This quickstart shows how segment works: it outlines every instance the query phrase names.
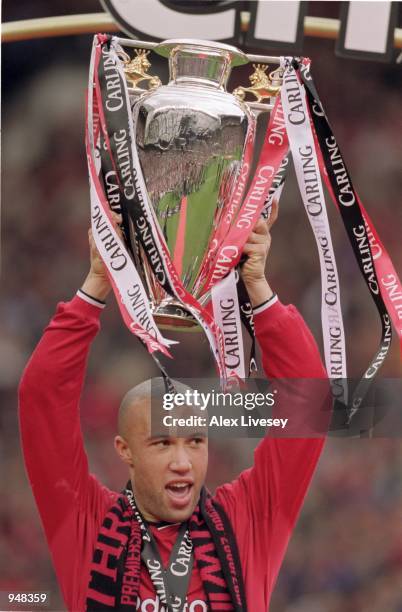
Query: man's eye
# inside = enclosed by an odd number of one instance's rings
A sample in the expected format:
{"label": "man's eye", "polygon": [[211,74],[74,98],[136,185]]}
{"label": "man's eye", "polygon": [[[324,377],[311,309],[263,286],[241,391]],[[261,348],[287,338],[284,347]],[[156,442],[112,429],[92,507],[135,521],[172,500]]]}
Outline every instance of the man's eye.
{"label": "man's eye", "polygon": [[197,446],[204,442],[205,439],[203,437],[199,436],[200,437],[195,437],[190,440],[192,441],[190,441],[192,445]]}
{"label": "man's eye", "polygon": [[155,442],[154,441],[154,446],[164,448],[162,447],[167,447],[170,445],[170,441],[167,439],[162,439]]}

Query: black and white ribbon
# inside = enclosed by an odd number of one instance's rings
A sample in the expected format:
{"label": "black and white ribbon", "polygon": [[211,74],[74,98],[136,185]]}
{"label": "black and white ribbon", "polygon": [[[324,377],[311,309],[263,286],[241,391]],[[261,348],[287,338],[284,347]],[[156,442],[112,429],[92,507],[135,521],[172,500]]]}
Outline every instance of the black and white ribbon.
{"label": "black and white ribbon", "polygon": [[306,213],[313,231],[318,248],[322,282],[321,310],[324,350],[326,368],[334,393],[339,401],[347,405],[347,391],[346,384],[347,372],[345,338],[341,305],[340,286],[320,173],[304,88],[301,84],[297,73],[293,66],[290,58],[283,58],[282,64],[285,71],[281,91],[281,98],[285,114],[287,131],[298,183]]}

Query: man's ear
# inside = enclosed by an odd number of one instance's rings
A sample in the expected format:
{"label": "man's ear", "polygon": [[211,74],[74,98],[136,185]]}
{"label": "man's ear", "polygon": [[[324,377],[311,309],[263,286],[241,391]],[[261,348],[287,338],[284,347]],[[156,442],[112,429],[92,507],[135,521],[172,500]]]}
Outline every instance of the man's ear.
{"label": "man's ear", "polygon": [[122,461],[129,465],[131,467],[133,467],[132,457],[130,449],[125,439],[121,435],[117,435],[114,440],[114,445],[117,453]]}

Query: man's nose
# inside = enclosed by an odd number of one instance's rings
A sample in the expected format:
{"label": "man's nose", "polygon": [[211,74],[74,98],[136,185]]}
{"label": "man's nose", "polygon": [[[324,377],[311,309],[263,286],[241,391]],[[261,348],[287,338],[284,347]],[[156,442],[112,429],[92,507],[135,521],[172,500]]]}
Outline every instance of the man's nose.
{"label": "man's nose", "polygon": [[178,445],[174,450],[169,466],[171,470],[177,472],[182,473],[186,473],[192,469],[192,465],[188,454],[185,449]]}

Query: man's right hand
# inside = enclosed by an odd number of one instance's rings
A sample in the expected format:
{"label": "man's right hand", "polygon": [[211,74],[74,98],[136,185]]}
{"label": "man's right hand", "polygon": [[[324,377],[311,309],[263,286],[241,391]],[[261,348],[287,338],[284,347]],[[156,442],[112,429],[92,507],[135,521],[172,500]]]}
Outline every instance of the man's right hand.
{"label": "man's right hand", "polygon": [[[86,293],[92,297],[99,300],[104,301],[111,290],[111,285],[107,271],[96,245],[90,228],[88,233],[90,252],[90,270],[81,288]],[[113,221],[116,228],[121,236],[121,232],[119,225],[122,221],[121,215],[111,212]]]}

